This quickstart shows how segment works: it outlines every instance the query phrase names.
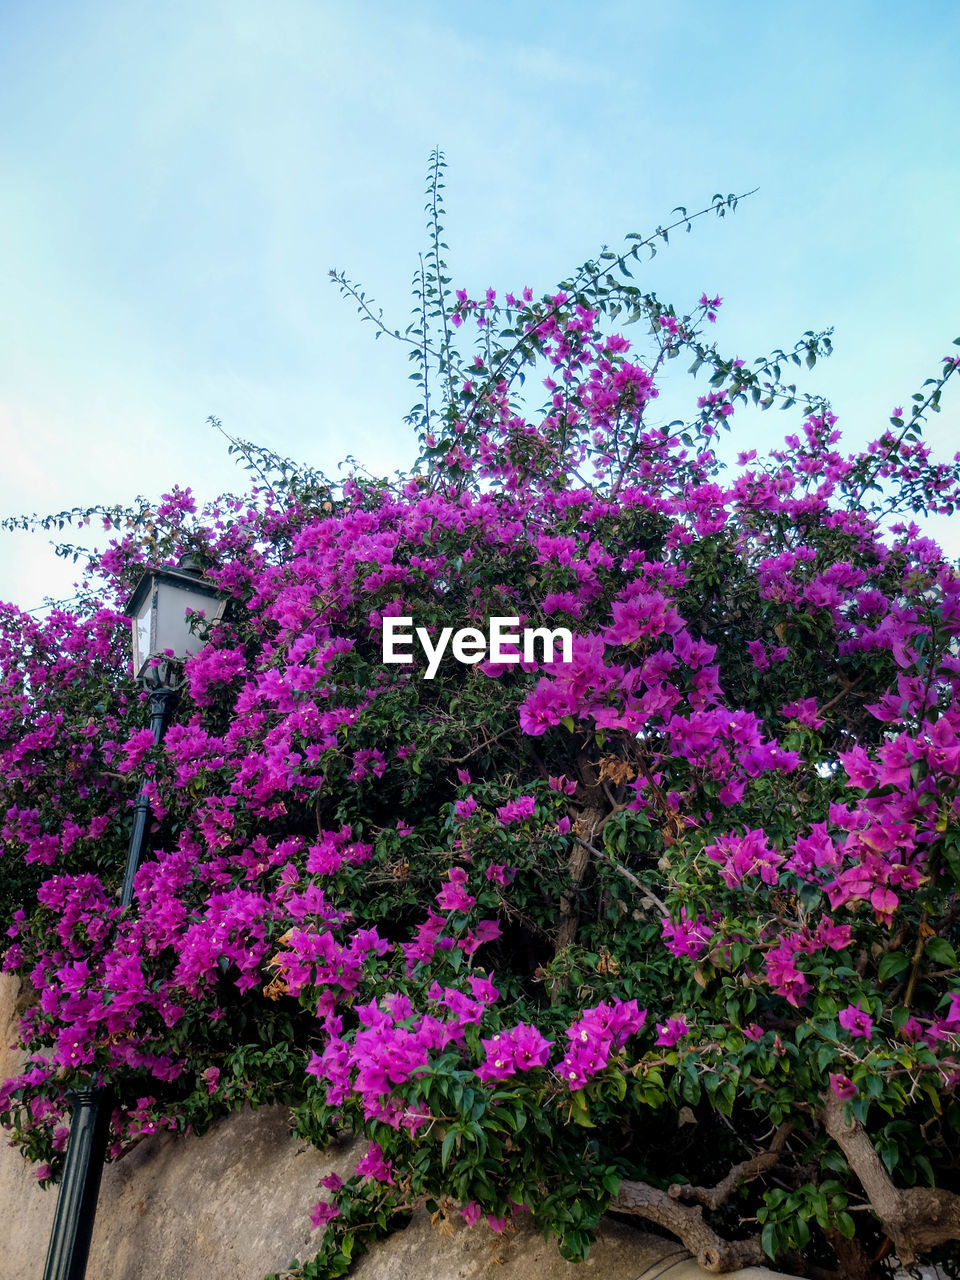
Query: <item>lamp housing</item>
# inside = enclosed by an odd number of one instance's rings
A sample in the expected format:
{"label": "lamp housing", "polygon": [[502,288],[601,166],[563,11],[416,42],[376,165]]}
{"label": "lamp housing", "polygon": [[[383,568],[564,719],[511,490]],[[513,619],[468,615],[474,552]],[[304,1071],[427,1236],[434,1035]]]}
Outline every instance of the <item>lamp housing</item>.
{"label": "lamp housing", "polygon": [[200,650],[205,645],[205,637],[194,630],[191,619],[198,614],[202,614],[205,629],[221,618],[226,606],[226,600],[215,585],[194,572],[167,567],[151,567],[143,574],[124,612],[132,621],[134,679],[154,686],[171,685],[177,681],[184,659]]}

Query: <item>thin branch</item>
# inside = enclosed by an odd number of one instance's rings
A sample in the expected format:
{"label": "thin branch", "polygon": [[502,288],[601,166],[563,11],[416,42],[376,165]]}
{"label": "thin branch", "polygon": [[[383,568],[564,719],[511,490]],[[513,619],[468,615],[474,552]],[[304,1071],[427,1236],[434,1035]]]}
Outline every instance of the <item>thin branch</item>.
{"label": "thin branch", "polygon": [[651,890],[636,876],[614,858],[605,848],[601,849],[578,837],[579,843],[589,852],[599,858],[605,859],[611,867],[643,893],[649,901],[660,909],[664,916],[669,917],[669,910],[659,897]]}
{"label": "thin branch", "polygon": [[[383,319],[382,313],[375,313],[357,286],[343,273],[332,268],[328,273],[331,280],[337,284],[342,294],[350,296],[358,304],[358,309],[367,319],[371,320],[379,331],[399,341],[420,350],[421,344],[419,339],[395,329],[391,329]],[[438,358],[440,354],[428,346],[429,354]]]}
{"label": "thin branch", "polygon": [[[686,214],[666,228],[658,227],[655,232],[643,239],[636,240],[630,249],[612,259],[606,261],[600,269],[588,277],[577,282],[577,291],[581,292],[595,285],[614,270],[624,268],[629,259],[638,260],[640,250],[653,246],[657,240],[667,238],[668,233],[680,227],[689,226],[695,220],[728,205],[729,201],[715,202],[691,215]],[[487,379],[487,385],[495,385],[510,362],[527,344],[528,339],[526,335],[520,338],[504,353],[495,370],[491,370]],[[559,314],[565,303],[556,303],[537,317],[537,324],[541,325]],[[478,396],[465,417],[465,423],[471,423],[483,397]],[[733,198],[734,203],[755,193],[755,189]]]}
{"label": "thin branch", "polygon": [[517,732],[516,726],[510,726],[491,738],[487,739],[461,757],[454,758],[450,757],[440,757],[440,762],[447,764],[460,764],[504,738]]}
{"label": "thin branch", "polygon": [[871,485],[886,462],[893,456],[908,433],[921,422],[926,411],[933,402],[939,404],[939,396],[948,379],[956,372],[958,366],[951,363],[941,377],[936,380],[933,389],[919,406],[913,405],[910,417],[886,452],[879,455],[872,470],[868,473],[857,493],[853,497],[854,502],[860,502],[865,492]]}
{"label": "thin branch", "polygon": [[849,683],[838,693],[827,702],[818,708],[818,715],[827,712],[862,683],[864,679],[864,675],[860,675],[857,679]]}
{"label": "thin branch", "polygon": [[424,421],[426,432],[430,432],[431,424],[429,393],[429,358],[428,325],[426,294],[426,276],[422,253],[419,257],[420,267],[421,322],[422,332],[422,377],[424,400]]}
{"label": "thin branch", "polygon": [[244,457],[259,476],[275,501],[279,501],[278,495],[254,457],[243,442],[233,437],[224,429],[220,420],[211,414],[206,421],[212,426]]}
{"label": "thin branch", "polygon": [[[455,382],[453,373],[452,348],[447,311],[443,275],[444,264],[440,256],[440,238],[441,230],[439,219],[442,210],[440,205],[441,175],[444,164],[443,153],[436,147],[432,157],[431,196],[431,236],[438,302],[442,327],[442,351],[447,363],[448,402],[452,403],[454,398]],[[426,321],[424,321],[424,335],[426,339]],[[426,291],[424,277],[424,293]]]}

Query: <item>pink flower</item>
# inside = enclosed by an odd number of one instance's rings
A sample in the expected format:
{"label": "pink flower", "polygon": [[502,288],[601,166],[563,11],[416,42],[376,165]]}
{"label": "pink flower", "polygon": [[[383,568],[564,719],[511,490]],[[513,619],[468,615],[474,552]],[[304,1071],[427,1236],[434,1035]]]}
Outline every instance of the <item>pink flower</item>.
{"label": "pink flower", "polygon": [[704,951],[714,931],[706,924],[703,914],[698,914],[694,920],[687,915],[686,907],[682,907],[679,921],[674,923],[667,918],[661,919],[661,931],[666,947],[674,956],[695,959]]}
{"label": "pink flower", "polygon": [[485,878],[490,881],[505,887],[509,885],[514,879],[516,872],[516,868],[507,866],[502,864],[496,864],[490,863],[485,871]]}
{"label": "pink flower", "polygon": [[900,1034],[902,1038],[910,1043],[916,1042],[923,1033],[923,1027],[916,1018],[911,1016],[904,1023],[900,1030]]}
{"label": "pink flower", "polygon": [[448,911],[467,911],[475,903],[475,897],[466,892],[467,872],[462,868],[453,867],[448,873],[448,882],[436,896],[436,900],[442,909]]}
{"label": "pink flower", "polygon": [[810,697],[784,704],[781,711],[784,716],[795,720],[809,728],[815,730],[823,726],[824,722],[817,714],[816,698]]}
{"label": "pink flower", "polygon": [[676,1018],[670,1018],[663,1024],[656,1024],[658,1035],[655,1041],[655,1045],[669,1048],[673,1048],[683,1036],[688,1035],[690,1030],[683,1016]]}
{"label": "pink flower", "polygon": [[871,1017],[856,1006],[850,1005],[839,1013],[838,1018],[840,1025],[846,1029],[853,1038],[861,1037],[868,1039],[872,1038],[873,1021]]}
{"label": "pink flower", "polygon": [[454,813],[457,820],[464,821],[476,811],[477,807],[476,801],[471,794],[464,799],[456,801],[454,805]]}
{"label": "pink flower", "polygon": [[518,1024],[511,1029],[501,1032],[491,1038],[482,1040],[486,1055],[484,1063],[477,1069],[476,1074],[483,1082],[508,1079],[518,1071],[526,1071],[547,1065],[551,1042],[546,1040],[536,1028],[527,1024]]}
{"label": "pink flower", "polygon": [[846,1100],[858,1096],[858,1089],[849,1078],[841,1074],[835,1073],[829,1073],[829,1079],[830,1085],[837,1098],[841,1100]]}
{"label": "pink flower", "polygon": [[747,829],[743,836],[733,834],[721,837],[713,844],[705,847],[704,852],[713,860],[722,864],[720,875],[729,888],[736,888],[747,877],[759,875],[762,882],[768,885],[776,885],[778,878],[778,869],[784,857],[770,845],[762,829]]}
{"label": "pink flower", "polygon": [[310,1217],[311,1223],[314,1229],[318,1228],[337,1217],[340,1212],[339,1208],[325,1201],[321,1200],[310,1209]]}
{"label": "pink flower", "polygon": [[394,1181],[392,1174],[392,1161],[385,1161],[382,1149],[376,1141],[370,1141],[367,1152],[357,1163],[354,1171],[362,1177],[368,1177],[391,1185]]}
{"label": "pink flower", "polygon": [[473,1226],[480,1218],[482,1211],[479,1205],[474,1201],[470,1201],[461,1207],[460,1212],[462,1216],[469,1226]]}
{"label": "pink flower", "polygon": [[525,820],[534,816],[536,804],[535,797],[524,795],[497,808],[497,816],[503,825],[507,825]]}
{"label": "pink flower", "polygon": [[875,912],[878,923],[889,924],[899,904],[899,898],[893,890],[881,886],[872,890],[870,894],[870,902]]}
{"label": "pink flower", "polygon": [[798,1008],[804,1003],[809,989],[809,982],[801,971],[796,967],[794,960],[798,947],[791,939],[769,950],[765,959],[765,969],[768,981],[772,989],[785,998],[787,1002]]}
{"label": "pink flower", "polygon": [[576,791],[577,786],[576,781],[562,776],[550,776],[548,780],[551,789],[567,795],[573,795]]}

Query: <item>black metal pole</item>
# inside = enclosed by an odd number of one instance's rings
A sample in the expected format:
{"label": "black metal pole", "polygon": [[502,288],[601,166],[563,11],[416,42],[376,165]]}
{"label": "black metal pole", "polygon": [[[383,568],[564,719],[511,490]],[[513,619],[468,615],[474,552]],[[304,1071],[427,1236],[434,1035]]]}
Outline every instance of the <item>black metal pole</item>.
{"label": "black metal pole", "polygon": [[106,1153],[111,1111],[105,1087],[74,1089],[67,1093],[73,1107],[66,1161],[50,1238],[44,1276],[61,1280],[83,1280],[91,1241],[101,1176]]}
{"label": "black metal pole", "polygon": [[[110,1089],[103,1085],[72,1089],[67,1095],[74,1107],[56,1211],[42,1280],[84,1280],[96,1213],[98,1193],[106,1154],[111,1108]],[[124,909],[132,902],[134,878],[145,847],[149,809],[149,798],[142,784],[135,805],[120,905]],[[150,724],[157,746],[162,741],[179,697],[176,689],[160,688],[152,691],[149,700]]]}
{"label": "black metal pole", "polygon": [[[125,909],[132,901],[134,880],[144,848],[149,812],[149,801],[145,785],[140,788],[134,808],[134,813],[121,898],[121,908]],[[168,688],[159,688],[151,693],[149,700],[150,718],[150,727],[153,732],[155,744],[159,745],[169,724],[179,696],[179,691]]]}

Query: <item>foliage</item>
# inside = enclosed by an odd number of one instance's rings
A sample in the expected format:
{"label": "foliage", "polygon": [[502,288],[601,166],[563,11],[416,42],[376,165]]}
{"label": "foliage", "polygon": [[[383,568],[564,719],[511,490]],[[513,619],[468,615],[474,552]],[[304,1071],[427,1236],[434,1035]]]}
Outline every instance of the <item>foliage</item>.
{"label": "foliage", "polygon": [[[547,296],[451,293],[443,258],[442,157],[435,155],[428,186],[430,249],[420,262],[411,328],[393,332],[358,287],[334,273],[363,316],[409,345],[421,398],[411,414],[421,455],[407,476],[336,481],[235,440],[255,488],[198,510],[188,489],[124,510],[64,512],[52,522],[102,518],[113,539],[91,562],[81,598],[38,619],[0,607],[0,735],[5,968],[29,984],[21,1031],[29,1063],[0,1090],[0,1113],[43,1180],[57,1179],[66,1137],[66,1088],[107,1079],[115,1090],[112,1155],[159,1128],[200,1131],[227,1109],[278,1101],[293,1106],[297,1133],[320,1145],[344,1130],[365,1136],[365,1153],[345,1185],[332,1175],[311,1218],[327,1228],[302,1276],[343,1275],[366,1243],[421,1204],[503,1228],[523,1211],[577,1260],[607,1208],[644,1213],[690,1241],[687,1199],[706,1205],[705,1229],[745,1257],[760,1248],[796,1269],[839,1264],[845,1275],[872,1274],[890,1238],[906,1262],[957,1235],[919,1236],[889,1216],[845,1132],[870,1139],[892,1185],[935,1188],[948,1223],[958,1176],[960,778],[960,577],[912,517],[955,509],[960,465],[932,461],[921,428],[959,364],[955,356],[864,450],[844,453],[830,406],[784,381],[784,371],[830,353],[828,333],[746,365],[705,340],[719,297],[680,312],[634,284],[631,270],[695,214],[588,262]],[[191,660],[176,722],[156,748],[131,681],[120,608],[147,562],[174,563],[191,551],[232,605]],[[410,666],[383,663],[382,621],[402,615],[431,635],[500,618],[574,632],[571,662],[444,659],[432,680],[417,643]],[[780,447],[723,465],[717,441],[750,406],[800,407],[803,425]],[[155,825],[130,910],[116,906],[136,789],[145,776]],[[657,417],[657,376],[679,355],[707,382],[684,422]],[[524,381],[545,374],[546,404],[526,404]],[[615,331],[638,321],[642,352]],[[727,213],[737,199],[717,197],[705,212]]]}

